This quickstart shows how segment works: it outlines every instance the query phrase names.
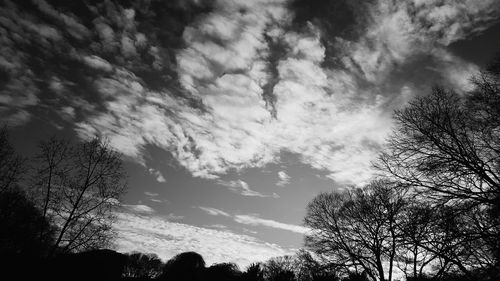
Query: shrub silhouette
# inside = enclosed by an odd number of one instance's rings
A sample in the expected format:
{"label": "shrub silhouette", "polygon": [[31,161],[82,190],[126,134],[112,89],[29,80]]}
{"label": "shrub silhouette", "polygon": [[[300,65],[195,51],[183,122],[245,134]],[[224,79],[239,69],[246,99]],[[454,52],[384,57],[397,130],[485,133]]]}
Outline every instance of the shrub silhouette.
{"label": "shrub silhouette", "polygon": [[237,265],[233,263],[218,263],[220,264],[215,264],[206,269],[204,273],[204,280],[230,281],[236,280],[240,280],[242,274]]}
{"label": "shrub silhouette", "polygon": [[14,188],[0,192],[0,252],[4,255],[24,257],[42,257],[47,249],[50,245],[50,237],[40,237],[39,230],[41,225],[48,225],[32,202],[27,198],[25,193],[19,188]]}
{"label": "shrub silhouette", "polygon": [[52,261],[51,268],[52,276],[47,276],[49,280],[52,278],[56,278],[56,280],[120,280],[127,260],[127,256],[112,250],[104,249],[94,250],[73,254],[62,254],[58,256]]}
{"label": "shrub silhouette", "polygon": [[[49,230],[48,222],[44,219],[39,211],[20,188],[15,187],[0,192],[0,254],[1,252],[0,262],[4,269],[3,274],[14,274],[22,279],[27,279],[44,269],[41,259],[46,256],[53,240],[48,231],[45,235],[40,235],[39,229],[42,225]],[[25,269],[27,264],[33,264],[27,272]]]}
{"label": "shrub silhouette", "polygon": [[185,252],[175,256],[167,262],[165,266],[160,280],[173,281],[194,281],[201,280],[203,273],[205,269],[205,262],[202,256],[195,252]]}
{"label": "shrub silhouette", "polygon": [[138,252],[134,252],[127,255],[127,263],[126,263],[123,275],[125,277],[136,278],[149,279],[153,279],[158,277],[161,275],[164,265],[160,258],[155,254],[146,254]]}
{"label": "shrub silhouette", "polygon": [[260,263],[254,263],[249,266],[248,266],[246,271],[242,274],[241,279],[243,281],[264,281],[264,272],[262,268],[262,264]]}

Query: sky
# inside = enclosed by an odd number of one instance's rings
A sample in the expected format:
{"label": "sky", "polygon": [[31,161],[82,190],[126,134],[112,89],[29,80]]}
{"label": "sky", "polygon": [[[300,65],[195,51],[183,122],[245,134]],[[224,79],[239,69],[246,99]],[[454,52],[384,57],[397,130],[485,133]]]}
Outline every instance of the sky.
{"label": "sky", "polygon": [[292,253],[303,246],[303,238],[308,229],[302,224],[307,205],[319,192],[337,191],[365,184],[378,175],[372,166],[392,129],[392,114],[416,97],[428,94],[434,85],[442,85],[463,96],[473,89],[470,77],[477,74],[500,50],[500,1],[496,0],[232,0],[157,0],[89,1],[40,0],[12,1],[4,0],[0,6],[0,121],[10,126],[13,144],[24,155],[35,154],[37,142],[54,134],[81,141],[97,135],[108,140],[113,148],[122,153],[129,180],[128,192],[122,199],[123,206],[117,213],[115,249],[122,252],[137,251],[156,253],[165,260],[184,251],[198,251],[208,263],[234,262],[243,267],[252,262]]}

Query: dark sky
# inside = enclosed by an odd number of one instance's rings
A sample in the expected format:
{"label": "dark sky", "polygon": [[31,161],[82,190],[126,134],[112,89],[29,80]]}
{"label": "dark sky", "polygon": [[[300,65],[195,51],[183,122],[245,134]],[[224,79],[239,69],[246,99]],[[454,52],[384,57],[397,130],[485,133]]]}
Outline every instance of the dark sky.
{"label": "dark sky", "polygon": [[384,0],[358,1],[337,0],[173,1],[145,0],[139,1],[2,1],[0,9],[0,119],[11,127],[13,143],[26,157],[35,153],[37,142],[51,135],[63,136],[77,140],[97,136],[108,139],[113,147],[123,153],[130,179],[130,186],[115,226],[119,233],[116,248],[121,251],[155,252],[165,259],[184,251],[193,250],[201,253],[208,262],[234,261],[241,265],[294,251],[302,246],[304,233],[309,230],[301,225],[307,204],[317,193],[366,184],[375,175],[371,166],[391,131],[393,110],[403,107],[411,98],[427,94],[436,83],[451,88],[462,96],[474,88],[469,79],[488,63],[500,49],[500,2],[495,0],[394,1]]}

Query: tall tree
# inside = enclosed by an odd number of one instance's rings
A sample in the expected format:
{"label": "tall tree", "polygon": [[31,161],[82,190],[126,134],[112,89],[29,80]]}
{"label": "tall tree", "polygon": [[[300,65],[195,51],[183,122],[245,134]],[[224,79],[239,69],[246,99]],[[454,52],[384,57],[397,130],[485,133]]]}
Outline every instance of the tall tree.
{"label": "tall tree", "polygon": [[44,216],[49,218],[57,230],[54,251],[70,252],[98,248],[105,246],[109,243],[113,233],[111,226],[114,219],[113,211],[119,203],[120,196],[124,194],[126,186],[126,177],[119,153],[115,151],[106,143],[96,139],[72,145],[66,141],[53,138],[40,144],[40,152],[37,158],[38,167],[36,176],[38,180],[36,182],[40,195],[37,199]]}

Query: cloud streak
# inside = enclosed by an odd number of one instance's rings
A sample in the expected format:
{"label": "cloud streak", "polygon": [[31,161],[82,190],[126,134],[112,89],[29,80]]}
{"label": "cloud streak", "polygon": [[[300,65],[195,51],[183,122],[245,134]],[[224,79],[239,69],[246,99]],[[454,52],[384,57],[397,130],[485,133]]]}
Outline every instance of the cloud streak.
{"label": "cloud streak", "polygon": [[278,222],[273,220],[265,219],[250,215],[234,215],[234,220],[239,223],[244,224],[256,226],[262,226],[294,232],[300,234],[307,234],[310,230],[306,227]]}
{"label": "cloud streak", "polygon": [[229,181],[220,180],[216,181],[221,185],[229,187],[229,189],[233,192],[238,193],[244,196],[253,197],[265,197],[280,198],[278,197],[280,196],[275,193],[271,195],[266,195],[256,191],[252,190],[246,182],[241,180],[235,180]]}
{"label": "cloud streak", "polygon": [[231,215],[221,210],[214,208],[209,207],[205,207],[199,206],[201,207],[197,207],[202,210],[206,213],[213,216],[221,216],[230,217]]}
{"label": "cloud streak", "polygon": [[274,220],[266,219],[261,218],[255,215],[232,215],[228,213],[218,209],[209,207],[201,207],[197,207],[202,210],[206,213],[213,216],[222,216],[226,217],[231,218],[236,222],[243,224],[255,226],[263,226],[283,230],[294,232],[300,234],[306,234],[309,230],[307,227],[279,222]]}

